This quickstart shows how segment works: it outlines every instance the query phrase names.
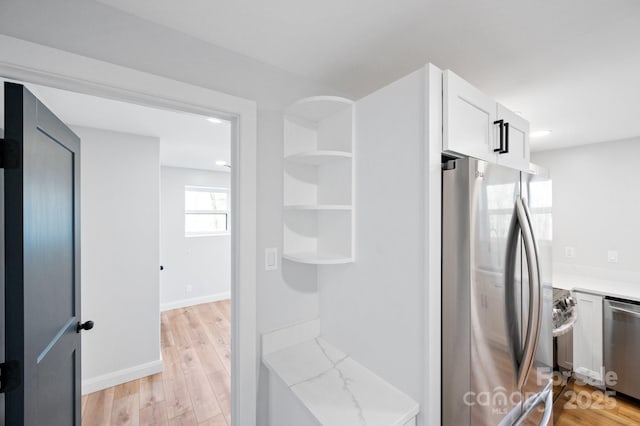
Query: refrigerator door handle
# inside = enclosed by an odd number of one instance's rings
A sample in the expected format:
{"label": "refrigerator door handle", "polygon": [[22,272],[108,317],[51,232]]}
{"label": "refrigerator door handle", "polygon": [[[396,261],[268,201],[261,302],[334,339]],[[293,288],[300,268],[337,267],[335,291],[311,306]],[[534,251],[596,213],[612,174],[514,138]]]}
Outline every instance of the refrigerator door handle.
{"label": "refrigerator door handle", "polygon": [[[538,257],[538,251],[530,220],[530,215],[524,201],[519,196],[516,201],[508,236],[505,275],[505,293],[507,326],[513,360],[516,373],[517,388],[522,388],[527,379],[533,363],[538,343],[541,323],[542,307],[541,299],[542,295]],[[518,233],[522,234],[529,278],[529,301],[527,334],[522,348],[518,326],[515,293],[515,268],[518,238]]]}
{"label": "refrigerator door handle", "polygon": [[515,205],[507,235],[506,250],[505,275],[505,314],[507,335],[516,376],[516,381],[519,381],[519,371],[521,362],[523,358],[522,346],[520,330],[520,322],[518,318],[518,300],[516,296],[515,266],[516,266],[520,229],[520,226],[517,209]]}
{"label": "refrigerator door handle", "polygon": [[524,404],[524,413],[514,422],[513,426],[520,426],[526,424],[532,424],[531,419],[528,418],[532,412],[542,405],[544,405],[544,410],[538,426],[547,426],[551,418],[553,407],[553,396],[552,385],[550,384],[542,391],[537,395],[533,397],[533,401],[530,405]]}
{"label": "refrigerator door handle", "polygon": [[528,376],[535,358],[540,336],[542,322],[543,308],[543,289],[541,281],[540,262],[539,252],[535,236],[531,219],[531,214],[526,203],[521,199],[522,210],[524,211],[527,221],[528,234],[530,250],[525,250],[527,254],[527,262],[530,286],[530,292],[535,292],[535,304],[530,302],[530,309],[534,309],[536,321],[533,327],[533,336],[531,342],[530,360],[522,383],[524,384]]}

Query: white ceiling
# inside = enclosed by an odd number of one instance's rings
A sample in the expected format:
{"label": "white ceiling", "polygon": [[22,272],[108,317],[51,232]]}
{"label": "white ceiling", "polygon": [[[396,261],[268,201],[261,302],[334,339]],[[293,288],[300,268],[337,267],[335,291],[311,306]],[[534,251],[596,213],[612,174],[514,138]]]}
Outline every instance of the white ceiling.
{"label": "white ceiling", "polygon": [[531,121],[533,130],[552,129],[552,136],[532,142],[536,148],[555,147],[624,138],[640,135],[640,83],[640,3],[636,0],[393,0],[328,0],[313,2],[294,0],[251,1],[192,0],[187,4],[170,0],[96,0],[125,12],[329,85],[358,98],[428,62],[451,69],[512,109],[519,111]]}
{"label": "white ceiling", "polygon": [[207,122],[207,117],[191,114],[153,108],[31,84],[26,84],[27,88],[33,93],[67,125],[88,127],[131,134],[156,137],[160,139],[160,165],[229,172],[229,168],[224,166],[216,166],[215,161],[222,160],[230,163],[231,122],[225,120],[215,123]]}

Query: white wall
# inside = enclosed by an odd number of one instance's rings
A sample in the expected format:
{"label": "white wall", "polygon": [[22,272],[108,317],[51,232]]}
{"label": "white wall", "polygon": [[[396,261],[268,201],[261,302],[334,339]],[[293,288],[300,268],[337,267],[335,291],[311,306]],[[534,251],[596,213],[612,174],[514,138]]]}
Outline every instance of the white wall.
{"label": "white wall", "polygon": [[[260,334],[294,323],[317,318],[319,313],[316,270],[313,266],[300,265],[288,262],[278,271],[264,271],[264,248],[272,247],[282,248],[282,206],[283,108],[299,98],[319,94],[341,94],[326,86],[195,39],[180,33],[110,8],[100,3],[81,0],[59,0],[44,2],[37,0],[8,0],[3,2],[0,23],[3,34],[127,67],[257,101],[257,136],[257,319],[258,343]],[[266,369],[261,369],[259,381],[258,410],[258,424],[264,425],[266,421]]]}
{"label": "white wall", "polygon": [[140,19],[99,3],[80,0],[57,0],[43,3],[37,0],[8,0],[3,3],[3,12],[0,16],[0,25],[4,34],[78,54],[185,82],[256,101],[258,106],[257,140],[257,200],[258,210],[257,229],[258,263],[257,267],[258,333],[274,330],[292,323],[316,318],[318,314],[315,268],[284,264],[282,270],[266,272],[264,268],[264,249],[268,247],[282,247],[282,206],[283,108],[299,98],[319,94],[337,94],[334,90],[320,84],[249,58],[209,44],[159,25]]}
{"label": "white wall", "polygon": [[82,252],[81,263],[82,285],[82,319],[95,321],[94,330],[83,334],[82,351],[83,394],[161,370],[159,304],[159,139],[86,128],[72,128],[81,139],[81,166]]}
{"label": "white wall", "polygon": [[[603,278],[640,281],[640,246],[640,227],[637,222],[640,212],[640,168],[637,163],[640,158],[640,138],[579,146],[571,148],[531,153],[532,161],[549,169],[553,183],[553,258],[555,266],[571,270],[574,265],[578,271],[587,271],[591,274],[601,274]],[[610,264],[607,260],[607,250],[618,250],[619,262]],[[565,247],[574,247],[576,258],[566,258]]]}
{"label": "white wall", "polygon": [[425,130],[425,71],[420,70],[356,102],[356,125],[357,143],[355,147],[356,185],[356,260],[354,264],[319,268],[320,312],[323,334],[326,339],[422,404],[425,361],[425,268],[426,256],[424,243],[426,222],[425,207],[425,152],[427,141]]}
{"label": "white wall", "polygon": [[[230,235],[185,237],[184,211],[185,207],[185,186],[199,186],[225,188],[230,189],[230,173],[162,166],[160,171],[161,181],[160,240],[160,263],[165,268],[160,274],[160,309],[165,310],[206,302],[230,298],[230,280],[231,266]],[[187,286],[192,286],[189,292]]]}
{"label": "white wall", "polygon": [[[283,261],[279,270],[266,272],[264,266],[264,248],[275,247],[282,253],[283,224],[283,121],[284,117],[281,109],[274,111],[260,109],[258,103],[258,137],[257,156],[258,160],[257,207],[258,218],[257,222],[257,302],[258,354],[260,354],[260,335],[289,325],[318,318],[319,314],[319,303],[317,291],[317,273],[315,266]],[[266,368],[260,363],[257,425],[267,426],[268,373]],[[322,90],[314,93],[324,93]]]}

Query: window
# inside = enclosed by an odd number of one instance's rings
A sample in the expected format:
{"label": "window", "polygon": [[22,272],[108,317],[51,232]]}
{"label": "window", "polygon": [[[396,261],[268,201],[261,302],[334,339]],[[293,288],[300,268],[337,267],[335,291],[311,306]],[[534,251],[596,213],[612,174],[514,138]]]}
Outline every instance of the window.
{"label": "window", "polygon": [[229,190],[224,188],[215,188],[187,186],[185,189],[185,236],[203,236],[225,234],[229,232]]}

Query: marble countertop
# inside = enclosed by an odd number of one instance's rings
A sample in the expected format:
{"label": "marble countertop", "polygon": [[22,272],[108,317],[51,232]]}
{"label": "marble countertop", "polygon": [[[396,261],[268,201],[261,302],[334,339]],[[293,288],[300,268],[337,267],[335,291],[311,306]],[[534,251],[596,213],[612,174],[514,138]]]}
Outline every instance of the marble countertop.
{"label": "marble countertop", "polygon": [[346,425],[389,426],[402,425],[417,415],[419,410],[418,403],[324,340],[320,336],[264,355],[263,362],[273,373],[280,377],[302,403],[318,420],[323,425]]}
{"label": "marble countertop", "polygon": [[629,281],[623,281],[572,273],[553,271],[553,287],[575,291],[580,291],[605,296],[609,296],[632,300],[636,301],[640,301],[640,283]]}

